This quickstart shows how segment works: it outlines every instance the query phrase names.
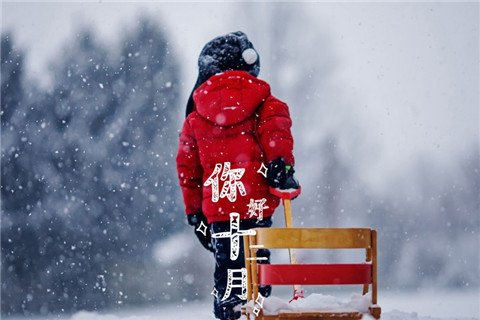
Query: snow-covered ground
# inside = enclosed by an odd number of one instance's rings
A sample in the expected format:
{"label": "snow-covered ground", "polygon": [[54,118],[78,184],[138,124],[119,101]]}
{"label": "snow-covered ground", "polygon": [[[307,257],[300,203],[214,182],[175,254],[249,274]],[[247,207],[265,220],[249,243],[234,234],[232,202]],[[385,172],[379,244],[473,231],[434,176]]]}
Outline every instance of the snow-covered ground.
{"label": "snow-covered ground", "polygon": [[[382,320],[429,320],[440,319],[444,320],[465,319],[480,319],[480,291],[476,288],[471,289],[449,291],[445,289],[434,289],[418,291],[404,291],[400,292],[390,291],[379,291],[379,304],[382,308]],[[211,312],[211,301],[204,302],[182,303],[175,305],[162,306],[128,310],[97,313],[80,311],[68,317],[18,318],[6,318],[10,320],[25,320],[29,319],[44,320],[62,319],[67,320],[189,320],[213,320],[214,318]],[[334,301],[330,296],[323,296],[322,301],[329,301],[333,304],[340,302],[349,302],[350,297],[340,294]]]}

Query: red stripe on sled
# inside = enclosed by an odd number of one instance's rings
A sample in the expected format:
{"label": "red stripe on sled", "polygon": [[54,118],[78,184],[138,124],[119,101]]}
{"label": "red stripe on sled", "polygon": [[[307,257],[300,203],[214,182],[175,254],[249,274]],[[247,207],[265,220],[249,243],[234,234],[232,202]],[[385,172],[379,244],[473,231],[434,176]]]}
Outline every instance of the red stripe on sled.
{"label": "red stripe on sled", "polygon": [[293,265],[280,265],[258,264],[259,285],[264,285],[344,285],[368,284],[372,282],[372,264],[315,264]]}

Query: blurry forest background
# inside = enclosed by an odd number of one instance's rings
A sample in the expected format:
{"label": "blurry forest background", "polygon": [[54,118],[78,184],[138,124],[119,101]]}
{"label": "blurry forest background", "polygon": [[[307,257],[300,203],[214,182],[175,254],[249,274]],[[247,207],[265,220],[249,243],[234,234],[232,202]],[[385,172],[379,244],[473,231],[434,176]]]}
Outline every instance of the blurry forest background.
{"label": "blurry forest background", "polygon": [[[81,26],[51,59],[50,73],[51,85],[40,84],[41,79],[31,77],[25,62],[29,54],[28,50],[17,45],[15,30],[3,29],[1,37],[1,307],[2,316],[59,313],[206,299],[210,297],[213,260],[198,244],[183,215],[183,204],[176,177],[175,158],[179,130],[182,124],[186,99],[196,78],[186,78],[183,62],[173,51],[172,40],[176,35],[161,19],[139,14],[117,34],[116,45],[108,45],[99,40],[94,27]],[[401,181],[376,187],[372,181],[390,180],[384,172],[366,171],[363,164],[380,155],[369,139],[368,128],[376,122],[359,121],[363,103],[346,97],[343,85],[333,80],[339,61],[326,31],[316,32],[316,21],[307,11],[287,4],[270,5],[232,4],[239,16],[249,16],[247,32],[260,54],[263,72],[260,77],[270,82],[274,94],[290,105],[294,126],[296,170],[305,192],[293,203],[295,225],[303,226],[332,227],[370,227],[378,229],[380,242],[380,284],[385,287],[408,289],[422,287],[479,287],[479,155],[478,132],[462,143],[469,144],[464,152],[452,154],[448,165],[424,154],[412,156],[407,172],[400,168]],[[310,26],[311,33],[299,35],[294,26],[299,19]],[[473,118],[478,117],[478,94],[476,100],[458,108],[468,108]],[[475,83],[465,89],[460,84],[451,90],[467,90],[478,87],[478,70]],[[225,29],[199,41],[205,43],[215,36],[236,30]],[[275,223],[282,224],[280,207]],[[470,67],[479,69],[477,58]],[[478,23],[472,34],[478,36]],[[196,58],[199,52],[186,53]]]}

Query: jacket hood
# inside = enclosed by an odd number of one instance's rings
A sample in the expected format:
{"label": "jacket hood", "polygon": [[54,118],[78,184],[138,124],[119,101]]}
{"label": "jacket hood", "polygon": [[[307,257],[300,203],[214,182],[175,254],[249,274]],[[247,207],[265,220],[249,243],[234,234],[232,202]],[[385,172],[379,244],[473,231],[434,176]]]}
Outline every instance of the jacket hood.
{"label": "jacket hood", "polygon": [[221,74],[215,75],[211,77],[206,81],[194,92],[193,97],[195,104],[196,111],[204,118],[221,126],[227,126],[242,122],[254,113],[259,106],[270,94],[270,86],[265,82],[251,75],[244,71],[228,71]]}

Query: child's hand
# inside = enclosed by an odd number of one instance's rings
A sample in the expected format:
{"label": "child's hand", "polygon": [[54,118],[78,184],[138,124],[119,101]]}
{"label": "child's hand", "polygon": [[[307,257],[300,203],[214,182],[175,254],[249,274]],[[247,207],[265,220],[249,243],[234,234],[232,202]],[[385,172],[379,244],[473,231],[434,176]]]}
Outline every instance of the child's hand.
{"label": "child's hand", "polygon": [[279,158],[274,160],[267,165],[267,178],[269,181],[271,187],[276,188],[283,190],[290,189],[299,189],[299,184],[298,180],[294,176],[295,170],[290,166],[286,165],[283,158]]}
{"label": "child's hand", "polygon": [[192,214],[187,215],[187,220],[190,225],[194,226],[194,231],[201,244],[209,251],[214,252],[214,250],[211,241],[211,234],[207,220],[204,214],[201,211],[200,213]]}

